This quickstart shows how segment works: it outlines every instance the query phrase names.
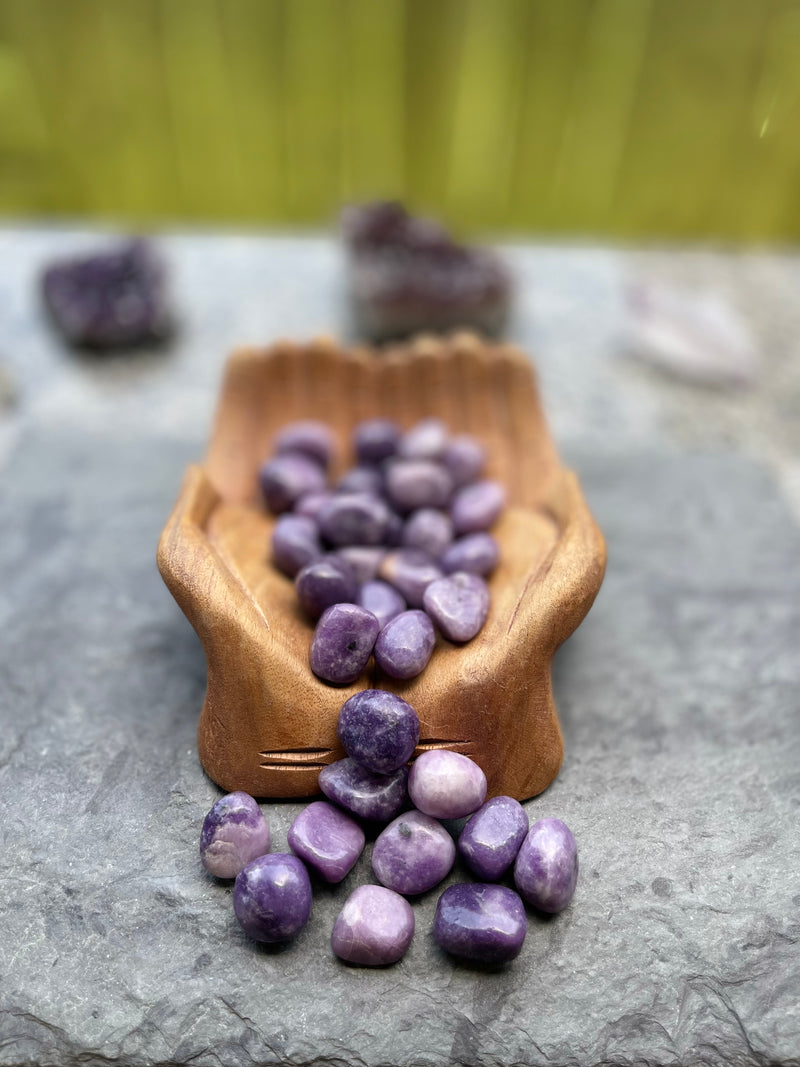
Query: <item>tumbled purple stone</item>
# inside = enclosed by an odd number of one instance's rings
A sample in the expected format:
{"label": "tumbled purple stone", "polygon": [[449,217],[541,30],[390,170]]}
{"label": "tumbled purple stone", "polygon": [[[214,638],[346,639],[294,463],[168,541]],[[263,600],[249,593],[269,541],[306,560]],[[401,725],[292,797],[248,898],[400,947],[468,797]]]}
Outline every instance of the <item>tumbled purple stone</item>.
{"label": "tumbled purple stone", "polygon": [[434,920],[434,937],[441,948],[453,955],[470,961],[497,964],[511,961],[520,954],[527,931],[527,921],[523,902],[514,891],[503,886],[479,884],[455,884],[444,890],[439,899]]}
{"label": "tumbled purple stone", "polygon": [[362,545],[373,546],[383,544],[389,520],[389,510],[383,500],[375,495],[364,493],[347,493],[336,496],[321,508],[319,515],[319,525],[323,536],[327,541],[336,546]]}
{"label": "tumbled purple stone", "polygon": [[575,891],[579,868],[576,840],[566,824],[556,818],[545,818],[534,823],[522,844],[516,859],[514,871],[514,880],[518,890],[527,903],[546,913],[558,913],[568,905]]}
{"label": "tumbled purple stone", "polygon": [[448,574],[461,571],[486,577],[495,569],[499,559],[499,549],[496,539],[486,531],[463,536],[449,545],[443,553],[439,562],[443,570]]}
{"label": "tumbled purple stone", "polygon": [[302,453],[284,453],[265,462],[260,468],[259,477],[262,492],[268,508],[275,514],[289,510],[300,498],[309,493],[323,491],[326,487],[325,473],[319,464]]}
{"label": "tumbled purple stone", "polygon": [[372,495],[381,495],[383,491],[383,475],[379,468],[372,466],[359,466],[352,468],[343,475],[337,484],[336,489],[338,493],[368,493]]}
{"label": "tumbled purple stone", "polygon": [[331,938],[331,946],[334,953],[344,961],[358,965],[377,966],[395,963],[405,954],[413,938],[415,923],[412,908],[402,896],[382,886],[362,885],[353,891],[335,922]]}
{"label": "tumbled purple stone", "polygon": [[358,588],[352,569],[345,560],[333,555],[326,555],[307,564],[296,575],[295,586],[301,606],[312,619],[316,619],[329,607],[338,603],[356,601]]}
{"label": "tumbled purple stone", "polygon": [[274,525],[272,536],[272,558],[276,567],[289,577],[293,577],[309,563],[320,558],[323,554],[323,548],[319,538],[319,532],[316,523],[308,517],[292,513],[280,515]]}
{"label": "tumbled purple stone", "polygon": [[486,450],[479,440],[470,435],[465,434],[453,437],[448,442],[442,455],[442,462],[451,475],[456,486],[462,486],[477,479],[482,472],[486,461]]}
{"label": "tumbled purple stone", "polygon": [[380,417],[362,421],[356,426],[353,432],[353,443],[356,456],[360,464],[378,464],[396,453],[401,434],[398,424],[389,419]]}
{"label": "tumbled purple stone", "polygon": [[234,878],[250,860],[269,852],[270,842],[270,832],[267,822],[256,801],[248,793],[236,791],[218,799],[206,816],[202,828],[200,844],[200,855],[203,866],[213,875],[220,878]]}
{"label": "tumbled purple stone", "polygon": [[376,579],[364,583],[359,592],[357,600],[360,605],[370,611],[377,617],[382,628],[392,619],[406,609],[406,602],[399,592],[386,582]]}
{"label": "tumbled purple stone", "polygon": [[363,851],[365,840],[365,833],[354,820],[326,801],[315,801],[302,810],[293,822],[288,832],[287,841],[292,851],[330,883],[338,883],[349,873]]}
{"label": "tumbled purple stone", "polygon": [[453,541],[454,531],[452,521],[446,513],[437,509],[423,508],[412,513],[407,520],[402,531],[402,544],[408,548],[420,549],[435,559],[439,558]]}
{"label": "tumbled purple stone", "polygon": [[366,666],[372,652],[380,627],[378,620],[373,614],[356,604],[340,603],[325,610],[318,622],[310,645],[310,665],[314,674],[322,680],[335,685],[349,684],[356,680]]}
{"label": "tumbled purple stone", "polygon": [[420,734],[419,719],[414,709],[399,696],[384,690],[366,689],[349,698],[342,706],[338,720],[338,735],[347,753],[361,765],[374,773],[390,774],[407,763],[418,743]]}
{"label": "tumbled purple stone", "polygon": [[374,773],[361,766],[356,760],[348,757],[323,767],[319,775],[319,788],[328,798],[358,817],[377,822],[387,822],[396,816],[407,801],[407,787],[408,771],[405,765],[388,775]]}
{"label": "tumbled purple stone", "polygon": [[483,480],[459,489],[453,497],[450,510],[455,529],[457,534],[471,533],[489,529],[497,519],[505,506],[506,492],[503,486],[498,482],[490,480]]}
{"label": "tumbled purple stone", "polygon": [[390,547],[399,547],[402,543],[403,534],[405,523],[402,517],[394,511],[389,508],[389,518],[385,538],[385,544]]}
{"label": "tumbled purple stone", "polygon": [[445,878],[452,868],[456,853],[455,845],[451,836],[438,821],[419,811],[410,811],[399,816],[384,829],[375,841],[372,856],[372,867],[379,881],[388,888],[405,895],[416,895],[426,892]]}
{"label": "tumbled purple stone", "polygon": [[375,662],[391,678],[406,680],[418,676],[429,662],[436,640],[435,632],[432,622],[425,612],[418,610],[413,610],[400,613],[388,622],[379,633],[374,650]]}
{"label": "tumbled purple stone", "polygon": [[450,474],[438,463],[428,460],[412,460],[392,460],[386,470],[386,493],[393,506],[403,514],[422,508],[441,508],[447,506],[452,495],[453,483]]}
{"label": "tumbled purple stone", "polygon": [[487,783],[484,772],[474,761],[462,754],[443,749],[432,749],[421,754],[412,765],[409,776],[408,791],[413,804],[420,811],[432,817],[443,819],[457,819],[477,811],[486,797]]}
{"label": "tumbled purple stone", "polygon": [[321,509],[333,497],[333,493],[327,489],[307,493],[300,497],[295,503],[293,509],[293,514],[304,515],[317,520]]}
{"label": "tumbled purple stone", "polygon": [[430,417],[420,421],[404,434],[399,443],[398,452],[403,458],[412,459],[439,459],[444,451],[448,439],[447,428],[442,420],[434,417]]}
{"label": "tumbled purple stone", "polygon": [[424,609],[448,640],[461,643],[471,640],[482,628],[487,618],[490,601],[488,586],[480,576],[463,572],[457,572],[430,583],[426,588],[423,597]]}
{"label": "tumbled purple stone", "polygon": [[497,796],[486,802],[467,822],[458,839],[458,851],[473,873],[481,880],[490,882],[499,880],[512,864],[528,831],[528,818],[521,804],[513,798],[506,796]]}
{"label": "tumbled purple stone", "polygon": [[335,555],[345,560],[352,569],[358,584],[360,585],[375,578],[386,555],[386,551],[383,547],[375,546],[353,545],[355,546],[346,546],[336,550]]}
{"label": "tumbled purple stone", "polygon": [[277,435],[275,441],[275,452],[279,454],[290,452],[298,452],[308,456],[326,469],[330,465],[335,449],[335,440],[333,432],[326,424],[317,420],[301,420],[287,425]]}
{"label": "tumbled purple stone", "polygon": [[255,940],[270,943],[289,941],[298,934],[308,920],[311,911],[312,895],[310,880],[304,864],[293,854],[274,853],[252,860],[237,876],[233,892],[234,914],[245,932]]}
{"label": "tumbled purple stone", "polygon": [[388,582],[400,592],[411,607],[416,608],[422,607],[425,591],[432,582],[443,577],[443,571],[430,556],[418,549],[400,549],[385,554],[378,572],[380,578]]}

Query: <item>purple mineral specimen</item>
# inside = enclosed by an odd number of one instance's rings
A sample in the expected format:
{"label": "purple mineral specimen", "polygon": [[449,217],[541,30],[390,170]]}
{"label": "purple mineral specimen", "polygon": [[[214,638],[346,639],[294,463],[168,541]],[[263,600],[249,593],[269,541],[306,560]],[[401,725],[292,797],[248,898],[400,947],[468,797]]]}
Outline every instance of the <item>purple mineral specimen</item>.
{"label": "purple mineral specimen", "polygon": [[374,650],[375,662],[389,677],[406,680],[418,676],[427,665],[432,654],[436,639],[434,627],[428,615],[424,611],[412,610],[400,613],[388,622],[379,633]]}
{"label": "purple mineral specimen", "polygon": [[432,582],[426,587],[423,597],[423,608],[448,640],[459,643],[471,640],[482,628],[487,618],[490,601],[489,591],[485,581],[477,575],[460,571]]}
{"label": "purple mineral specimen", "polygon": [[373,870],[381,883],[396,892],[406,895],[416,895],[428,891],[445,878],[453,866],[456,851],[453,839],[441,823],[419,811],[411,811],[399,816],[384,829],[375,841],[372,856]]}
{"label": "purple mineral specimen", "polygon": [[392,619],[406,609],[406,602],[399,592],[386,582],[375,579],[364,583],[360,590],[358,597],[358,602],[377,617],[382,628]]}
{"label": "purple mineral specimen", "polygon": [[578,858],[576,840],[566,824],[556,818],[545,818],[534,823],[522,844],[515,863],[514,878],[518,890],[526,902],[546,913],[558,913],[568,905],[574,893],[578,876]]}
{"label": "purple mineral specimen", "polygon": [[487,801],[469,820],[458,838],[458,851],[476,877],[484,881],[491,882],[499,880],[512,864],[528,831],[528,818],[521,804],[513,798],[506,796],[499,796]]}
{"label": "purple mineral specimen", "polygon": [[417,809],[435,818],[456,819],[473,813],[480,807],[486,797],[487,783],[484,772],[474,761],[461,754],[443,749],[434,749],[422,753],[412,765],[408,784],[409,796]]}
{"label": "purple mineral specimen", "polygon": [[420,730],[419,718],[411,705],[395,694],[383,690],[367,689],[352,696],[342,706],[338,721],[338,735],[348,754],[361,765],[374,773],[391,774],[409,760],[419,740]]}
{"label": "purple mineral specimen", "polygon": [[288,510],[306,494],[323,491],[326,487],[325,473],[318,463],[301,453],[290,453],[286,452],[267,461],[260,467],[259,478],[263,495],[268,508],[275,514]]}
{"label": "purple mineral specimen", "polygon": [[308,805],[294,820],[286,837],[291,850],[330,883],[339,883],[353,867],[364,848],[365,836],[360,826],[350,817],[326,801],[315,801]]}
{"label": "purple mineral specimen", "polygon": [[233,901],[236,918],[246,933],[255,940],[271,943],[289,941],[298,934],[310,916],[312,901],[311,885],[305,866],[295,855],[274,853],[256,858],[241,870],[234,885]]}
{"label": "purple mineral specimen", "polygon": [[405,954],[413,938],[415,924],[412,908],[402,896],[382,886],[362,885],[351,894],[335,922],[331,938],[332,952],[347,962],[360,965],[378,966],[395,963]]}
{"label": "purple mineral specimen", "polygon": [[355,604],[339,603],[325,610],[318,622],[311,642],[310,653],[310,665],[314,674],[322,680],[335,685],[349,684],[356,680],[365,668],[371,654],[380,628],[377,618],[370,612]]}
{"label": "purple mineral specimen", "polygon": [[335,439],[332,431],[325,423],[315,420],[304,420],[290,423],[280,431],[275,440],[275,451],[279,454],[289,452],[299,452],[308,456],[327,470],[335,451]]}
{"label": "purple mineral specimen", "polygon": [[514,891],[503,886],[480,884],[456,884],[445,889],[438,900],[434,923],[434,936],[438,944],[448,953],[467,960],[485,963],[505,963],[517,957],[521,951],[527,930],[525,910],[521,899]]}
{"label": "purple mineral specimen", "polygon": [[358,589],[353,572],[345,560],[333,555],[328,555],[308,563],[296,575],[295,586],[301,606],[312,619],[317,619],[328,608],[338,603],[347,602],[351,603],[356,600]]}
{"label": "purple mineral specimen", "polygon": [[221,878],[234,878],[250,860],[269,852],[270,842],[270,832],[267,822],[256,801],[247,793],[238,791],[226,795],[217,800],[205,818],[201,834],[200,853],[202,864],[212,875]]}
{"label": "purple mineral specimen", "polygon": [[408,799],[407,792],[408,771],[405,766],[388,775],[374,773],[361,766],[356,760],[349,757],[328,765],[321,770],[319,776],[319,788],[328,798],[358,817],[376,822],[388,822],[400,812]]}

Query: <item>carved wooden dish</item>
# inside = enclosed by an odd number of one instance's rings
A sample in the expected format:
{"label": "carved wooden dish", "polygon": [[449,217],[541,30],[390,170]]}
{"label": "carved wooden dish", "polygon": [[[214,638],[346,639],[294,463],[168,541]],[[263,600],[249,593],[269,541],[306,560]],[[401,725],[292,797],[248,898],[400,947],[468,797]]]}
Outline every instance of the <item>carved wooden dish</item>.
{"label": "carved wooden dish", "polygon": [[[200,638],[207,657],[208,685],[199,725],[199,755],[206,772],[221,787],[263,797],[297,797],[315,794],[320,767],[344,756],[335,729],[343,701],[361,688],[382,687],[400,693],[419,712],[422,750],[445,746],[478,761],[488,778],[489,795],[507,794],[523,800],[544,790],[559,770],[564,748],[551,690],[551,656],[584,618],[601,584],[605,563],[604,540],[583,499],[575,475],[561,466],[547,429],[529,359],[512,347],[484,344],[469,334],[442,341],[426,337],[378,356],[368,350],[343,350],[327,340],[302,346],[286,343],[235,352],[227,366],[206,464],[190,468],[159,545],[158,560],[163,578]],[[349,434],[356,421],[381,413],[406,426],[435,413],[455,432],[471,432],[489,447],[489,474],[506,484],[510,503],[494,531],[501,546],[501,562],[490,580],[492,602],[486,626],[472,642],[458,647],[439,637],[430,663],[420,677],[404,683],[381,676],[373,662],[354,686],[335,688],[320,682],[310,671],[308,659],[312,628],[298,607],[292,582],[272,568],[268,547],[273,520],[260,503],[257,474],[278,429],[297,418],[320,418],[332,426],[340,439],[339,470],[350,466]]]}

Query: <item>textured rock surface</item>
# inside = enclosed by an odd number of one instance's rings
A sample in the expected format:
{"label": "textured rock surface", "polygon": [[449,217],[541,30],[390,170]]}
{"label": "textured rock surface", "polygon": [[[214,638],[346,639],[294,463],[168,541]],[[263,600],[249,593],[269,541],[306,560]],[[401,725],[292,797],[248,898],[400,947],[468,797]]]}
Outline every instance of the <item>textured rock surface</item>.
{"label": "textured rock surface", "polygon": [[[499,974],[451,962],[430,936],[438,891],[413,904],[417,933],[404,961],[388,971],[356,971],[335,960],[330,930],[350,891],[369,878],[371,844],[339,888],[317,888],[310,922],[289,948],[267,950],[248,941],[233,916],[230,889],[204,874],[196,851],[202,819],[220,793],[200,771],[194,738],[206,673],[199,644],[155,572],[155,545],[187,462],[202,455],[223,353],[238,341],[336,330],[339,320],[334,246],[319,240],[174,237],[162,243],[174,272],[184,334],[168,352],[96,363],[65,353],[40,317],[32,280],[45,258],[94,243],[85,234],[0,231],[0,307],[4,356],[18,385],[19,406],[0,418],[0,833],[3,851],[0,974],[0,1064],[248,1066],[264,1064],[435,1067],[442,1065],[796,1065],[800,1053],[798,915],[800,533],[781,494],[798,484],[791,454],[800,454],[800,395],[795,307],[800,261],[792,257],[634,256],[599,250],[510,249],[511,262],[523,273],[518,336],[536,352],[555,435],[581,479],[610,545],[608,577],[590,616],[556,659],[555,688],[567,747],[563,770],[548,792],[525,806],[531,819],[558,815],[575,831],[582,872],[571,907],[551,921],[532,915],[522,955]],[[694,281],[721,277],[767,345],[771,369],[753,394],[720,395],[670,383],[612,354],[627,264]],[[301,804],[267,805],[275,850],[286,850],[286,833]],[[445,885],[469,877],[458,861]]]}

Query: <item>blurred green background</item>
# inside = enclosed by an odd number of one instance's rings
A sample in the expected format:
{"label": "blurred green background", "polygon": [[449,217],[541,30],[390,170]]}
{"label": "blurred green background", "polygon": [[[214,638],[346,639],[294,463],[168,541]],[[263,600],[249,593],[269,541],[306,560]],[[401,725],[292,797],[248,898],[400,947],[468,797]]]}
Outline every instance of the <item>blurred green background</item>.
{"label": "blurred green background", "polygon": [[649,237],[790,241],[800,237],[800,2],[785,0],[0,0],[0,212],[6,216],[89,215],[142,222],[183,221],[284,225],[328,223],[341,201],[379,195],[402,197],[414,207],[438,213],[459,229]]}

